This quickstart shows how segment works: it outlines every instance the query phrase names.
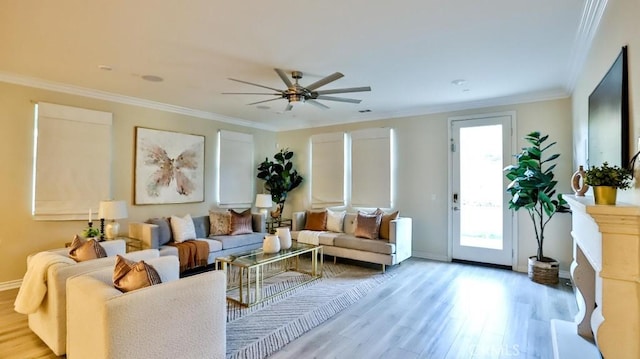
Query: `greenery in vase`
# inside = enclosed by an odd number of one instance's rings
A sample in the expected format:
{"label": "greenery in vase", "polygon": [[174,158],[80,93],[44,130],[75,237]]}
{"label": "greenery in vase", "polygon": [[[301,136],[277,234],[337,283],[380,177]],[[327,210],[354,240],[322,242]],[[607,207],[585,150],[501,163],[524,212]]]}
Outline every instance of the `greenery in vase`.
{"label": "greenery in vase", "polygon": [[299,186],[303,182],[303,177],[294,169],[292,160],[294,153],[288,149],[282,149],[274,155],[275,162],[267,158],[259,165],[257,177],[265,181],[264,187],[271,195],[274,202],[278,204],[281,213],[288,194],[292,190]]}
{"label": "greenery in vase", "polygon": [[631,187],[632,174],[630,170],[616,166],[611,167],[606,161],[600,167],[593,166],[586,171],[585,183],[591,186],[609,186],[621,189],[626,189]]}
{"label": "greenery in vase", "polygon": [[88,227],[83,230],[82,234],[85,238],[89,238],[98,237],[101,235],[100,231],[98,228]]}
{"label": "greenery in vase", "polygon": [[554,178],[555,160],[561,155],[557,154],[546,155],[546,153],[556,142],[544,145],[549,136],[536,131],[528,134],[524,138],[531,146],[522,148],[522,152],[513,156],[517,159],[517,164],[507,166],[504,170],[506,177],[511,181],[506,190],[513,196],[509,203],[509,208],[515,210],[526,209],[533,223],[538,247],[536,256],[538,261],[546,260],[543,253],[544,235],[545,227],[555,213],[567,211],[566,203],[561,194],[557,194],[555,189],[557,182]]}

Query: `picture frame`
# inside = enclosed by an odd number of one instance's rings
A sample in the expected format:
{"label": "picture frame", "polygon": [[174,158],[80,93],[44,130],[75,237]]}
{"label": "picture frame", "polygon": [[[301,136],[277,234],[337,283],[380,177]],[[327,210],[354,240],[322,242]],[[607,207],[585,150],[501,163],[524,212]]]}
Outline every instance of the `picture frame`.
{"label": "picture frame", "polygon": [[140,127],[135,127],[135,157],[134,180],[134,204],[138,205],[157,204],[170,204],[204,202],[204,159],[205,136]]}

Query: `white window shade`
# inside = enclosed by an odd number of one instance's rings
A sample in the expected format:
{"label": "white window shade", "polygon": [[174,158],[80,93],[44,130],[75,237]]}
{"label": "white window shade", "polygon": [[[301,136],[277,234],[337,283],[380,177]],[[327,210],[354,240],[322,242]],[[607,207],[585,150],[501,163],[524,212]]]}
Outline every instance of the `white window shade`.
{"label": "white window shade", "polygon": [[219,204],[223,206],[236,207],[252,207],[254,196],[253,188],[256,176],[253,157],[254,149],[253,135],[223,130],[219,130],[219,192]]}
{"label": "white window shade", "polygon": [[311,137],[312,151],[311,171],[312,207],[317,208],[323,207],[340,206],[345,204],[344,198],[345,176],[345,137],[344,133],[317,134]]}
{"label": "white window shade", "polygon": [[376,128],[355,131],[351,133],[351,203],[352,207],[387,208],[392,208],[391,187],[392,145],[390,128]]}
{"label": "white window shade", "polygon": [[88,220],[90,208],[95,214],[101,200],[110,198],[111,158],[111,138],[112,114],[109,113],[40,102],[37,106],[35,159],[34,172],[33,215],[36,220]]}

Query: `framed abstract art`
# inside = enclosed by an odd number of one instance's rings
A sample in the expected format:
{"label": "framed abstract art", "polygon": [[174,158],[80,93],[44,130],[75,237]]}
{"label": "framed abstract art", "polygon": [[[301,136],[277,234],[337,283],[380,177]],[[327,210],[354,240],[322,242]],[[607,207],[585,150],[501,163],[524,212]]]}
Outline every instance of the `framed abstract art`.
{"label": "framed abstract art", "polygon": [[196,135],[138,127],[135,127],[135,152],[134,203],[138,205],[145,204],[168,204],[200,202],[204,202],[204,159],[205,137],[200,135]]}

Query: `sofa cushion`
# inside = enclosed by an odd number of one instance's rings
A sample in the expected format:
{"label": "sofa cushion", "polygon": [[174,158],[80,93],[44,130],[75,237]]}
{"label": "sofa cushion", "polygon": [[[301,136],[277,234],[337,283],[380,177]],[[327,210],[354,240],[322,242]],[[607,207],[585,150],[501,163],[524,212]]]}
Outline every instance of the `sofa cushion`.
{"label": "sofa cushion", "polygon": [[230,221],[231,215],[229,211],[209,211],[209,216],[210,226],[209,235],[225,235],[230,234]]}
{"label": "sofa cushion", "polygon": [[197,238],[196,240],[200,241],[204,241],[208,243],[209,245],[209,253],[216,252],[222,250],[222,242],[208,238]]}
{"label": "sofa cushion", "polygon": [[356,228],[354,233],[356,237],[360,237],[370,239],[377,239],[378,237],[379,231],[382,215],[378,213],[373,214],[369,214],[362,212],[358,212],[356,223]]}
{"label": "sofa cushion", "polygon": [[252,220],[251,209],[248,209],[240,213],[230,209],[231,218],[230,216],[230,234],[232,235],[249,234],[253,233]]}
{"label": "sofa cushion", "polygon": [[113,273],[113,285],[122,292],[127,292],[138,289],[161,283],[160,277],[157,271],[151,266],[143,261],[134,262],[119,255],[117,255]]}
{"label": "sofa cushion", "polygon": [[107,256],[104,248],[96,241],[92,239],[88,240],[76,235],[73,240],[70,246],[69,252],[69,257],[73,259],[77,262],[81,262],[94,259],[105,257]]}
{"label": "sofa cushion", "polygon": [[378,208],[375,212],[382,214],[379,233],[379,238],[389,240],[390,238],[390,222],[398,218],[399,216],[399,210],[388,214]]}
{"label": "sofa cushion", "polygon": [[350,235],[343,235],[345,234],[337,236],[334,240],[334,246],[337,247],[346,248],[370,252],[376,253],[387,254],[391,254],[395,253],[395,244],[375,239],[368,239],[360,238]]}
{"label": "sofa cushion", "polygon": [[328,232],[323,232],[318,236],[319,244],[320,245],[333,246],[334,244],[334,239],[339,236],[343,234],[342,233]]}
{"label": "sofa cushion", "polygon": [[170,223],[168,218],[152,218],[147,220],[146,223],[153,224],[158,226],[158,237],[159,241],[158,245],[161,246],[168,243],[172,240],[172,233]]}
{"label": "sofa cushion", "polygon": [[327,215],[327,210],[321,211],[306,211],[306,220],[304,230],[326,231]]}
{"label": "sofa cushion", "polygon": [[173,216],[170,217],[171,227],[174,241],[179,243],[187,240],[191,240],[196,238],[195,225],[189,213],[183,217]]}
{"label": "sofa cushion", "polygon": [[203,216],[193,217],[192,217],[195,229],[196,237],[197,238],[205,238],[209,236],[210,224],[208,215]]}
{"label": "sofa cushion", "polygon": [[221,242],[223,250],[240,247],[253,244],[262,243],[263,240],[266,233],[253,232],[249,234],[233,235],[229,235],[211,236],[210,239]]}
{"label": "sofa cushion", "polygon": [[346,211],[333,211],[327,208],[326,230],[334,232],[343,232],[343,223]]}

